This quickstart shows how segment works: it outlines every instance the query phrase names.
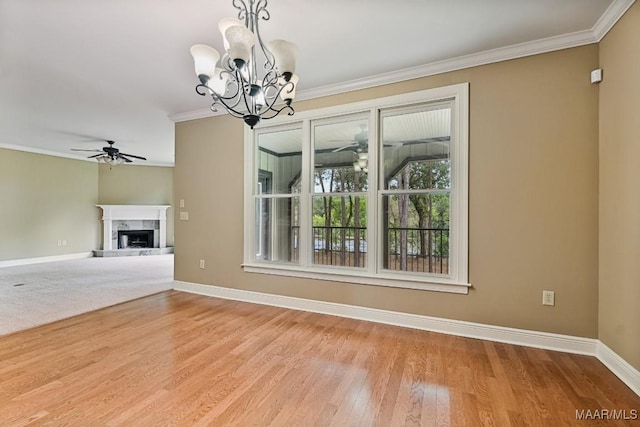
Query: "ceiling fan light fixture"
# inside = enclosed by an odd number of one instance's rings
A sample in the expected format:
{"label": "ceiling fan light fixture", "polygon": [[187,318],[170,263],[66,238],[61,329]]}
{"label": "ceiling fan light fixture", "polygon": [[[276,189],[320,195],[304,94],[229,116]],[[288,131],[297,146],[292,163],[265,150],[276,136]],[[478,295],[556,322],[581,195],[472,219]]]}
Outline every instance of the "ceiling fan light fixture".
{"label": "ceiling fan light fixture", "polygon": [[[218,106],[222,106],[232,117],[241,118],[252,128],[263,119],[272,119],[284,111],[293,116],[294,110],[291,105],[295,95],[298,78],[294,73],[296,68],[296,60],[299,50],[296,45],[288,41],[279,39],[264,44],[260,34],[258,24],[262,20],[267,21],[271,18],[267,8],[267,0],[233,0],[232,4],[238,11],[238,19],[226,18],[219,21],[218,28],[223,37],[225,52],[221,55],[214,49],[205,45],[195,45],[190,49],[195,62],[196,74],[200,82],[196,87],[196,91],[200,96],[212,96],[211,110],[216,112]],[[281,99],[284,105],[276,105]]]}

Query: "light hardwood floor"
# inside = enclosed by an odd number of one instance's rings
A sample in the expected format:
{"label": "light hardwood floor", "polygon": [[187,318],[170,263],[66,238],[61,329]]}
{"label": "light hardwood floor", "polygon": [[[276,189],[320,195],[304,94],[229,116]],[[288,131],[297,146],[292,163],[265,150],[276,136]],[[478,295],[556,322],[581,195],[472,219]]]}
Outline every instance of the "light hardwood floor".
{"label": "light hardwood floor", "polygon": [[[169,291],[0,338],[0,425],[156,426],[175,425],[370,426],[441,426],[448,425],[489,426],[530,425],[535,426],[592,425],[589,421],[576,421],[576,410],[625,410],[628,417],[640,409],[640,399],[593,357],[574,355],[439,334],[367,322]],[[608,421],[603,425],[636,425],[639,420]]]}

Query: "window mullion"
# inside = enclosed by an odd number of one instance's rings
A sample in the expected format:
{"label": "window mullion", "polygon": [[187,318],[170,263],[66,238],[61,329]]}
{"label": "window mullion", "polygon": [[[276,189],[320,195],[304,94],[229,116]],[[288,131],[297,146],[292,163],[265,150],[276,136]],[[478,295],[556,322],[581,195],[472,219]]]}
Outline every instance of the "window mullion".
{"label": "window mullion", "polygon": [[367,270],[369,274],[375,275],[378,270],[379,259],[378,255],[379,251],[380,243],[378,236],[379,227],[378,222],[379,214],[378,199],[377,192],[378,192],[379,160],[378,162],[380,146],[379,135],[379,114],[377,109],[374,108],[369,111],[369,157],[368,180],[367,203]]}
{"label": "window mullion", "polygon": [[257,148],[256,140],[257,138],[255,132],[249,132],[245,131],[244,138],[244,164],[249,166],[244,168],[244,210],[243,214],[244,220],[244,262],[255,262],[254,244],[256,236],[254,231],[255,221],[254,209],[256,199],[254,194],[255,164]]}
{"label": "window mullion", "polygon": [[300,265],[308,269],[311,265],[312,249],[312,231],[312,206],[311,181],[309,177],[313,175],[313,149],[311,128],[311,124],[310,120],[304,120],[302,128],[303,141],[302,142],[301,188],[300,201],[300,234],[299,245]]}

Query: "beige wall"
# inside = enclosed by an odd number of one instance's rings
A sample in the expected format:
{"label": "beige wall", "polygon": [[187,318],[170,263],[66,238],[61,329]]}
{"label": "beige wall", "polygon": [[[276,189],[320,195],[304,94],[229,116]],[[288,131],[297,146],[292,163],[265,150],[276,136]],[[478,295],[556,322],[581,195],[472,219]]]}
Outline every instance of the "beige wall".
{"label": "beige wall", "polygon": [[[588,337],[597,337],[598,223],[598,88],[589,84],[589,71],[598,66],[598,45],[590,45],[331,97],[296,103],[298,111],[470,81],[470,280],[473,286],[469,296],[243,273],[241,269],[243,233],[243,126],[242,121],[223,116],[176,124],[176,166],[174,172],[175,200],[184,198],[190,221],[176,221],[176,241],[175,276],[177,280],[242,289],[527,329]],[[556,290],[556,307],[541,306],[542,289]],[[207,269],[198,269],[198,259],[206,259]]]}
{"label": "beige wall", "polygon": [[[0,261],[89,252],[97,248],[99,236],[99,216],[96,210],[98,182],[98,172],[95,164],[87,162],[5,149],[0,148]],[[67,240],[67,246],[57,246],[57,240]]]}
{"label": "beige wall", "polygon": [[[135,165],[125,165],[111,168],[107,165],[99,164],[99,182],[98,199],[100,204],[128,204],[151,205],[173,205],[173,167],[162,167]],[[167,246],[174,246],[174,221],[172,208],[168,208],[167,213]]]}
{"label": "beige wall", "polygon": [[603,40],[600,49],[600,65],[603,69],[604,80],[600,85],[600,206],[599,229],[600,248],[599,259],[599,339],[640,371],[640,142],[640,58],[638,43],[640,36],[640,5],[636,2]]}

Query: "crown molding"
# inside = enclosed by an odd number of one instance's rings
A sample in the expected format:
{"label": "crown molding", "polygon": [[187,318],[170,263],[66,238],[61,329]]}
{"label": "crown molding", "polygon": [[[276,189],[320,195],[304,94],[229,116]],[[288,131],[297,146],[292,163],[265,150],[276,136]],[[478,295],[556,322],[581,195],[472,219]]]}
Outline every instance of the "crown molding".
{"label": "crown molding", "polygon": [[[42,149],[34,147],[0,143],[0,149],[6,149],[37,154],[82,161],[100,164],[94,159],[92,159],[81,156],[54,151]],[[155,162],[147,162],[143,164],[139,163],[131,164],[124,163],[117,166],[142,166],[165,167],[174,167],[175,163]]]}
{"label": "crown molding", "polygon": [[175,123],[183,122],[205,118],[223,115],[228,114],[223,111],[212,112],[210,108],[204,108],[202,109],[196,110],[180,113],[171,114],[167,117]]}
{"label": "crown molding", "polygon": [[[503,61],[591,44],[599,42],[636,0],[614,0],[592,28],[590,29],[508,46],[435,62],[419,66],[335,84],[300,91],[296,100],[301,101],[317,98],[415,79]],[[206,108],[188,112],[172,114],[168,117],[176,123],[227,114],[223,111],[214,112]]]}
{"label": "crown molding", "polygon": [[635,0],[614,0],[592,28],[594,36],[599,43],[623,15],[635,2]]}
{"label": "crown molding", "polygon": [[342,93],[429,76],[465,69],[488,64],[580,46],[597,42],[590,30],[582,31],[504,47],[435,62],[401,70],[327,86],[316,88],[302,92],[299,100],[309,99]]}
{"label": "crown molding", "polygon": [[0,148],[37,154],[66,158],[75,160],[88,161],[93,161],[92,159],[88,159],[84,157],[76,155],[58,152],[43,149],[35,147],[26,146],[0,143]]}

